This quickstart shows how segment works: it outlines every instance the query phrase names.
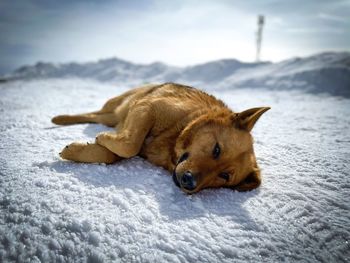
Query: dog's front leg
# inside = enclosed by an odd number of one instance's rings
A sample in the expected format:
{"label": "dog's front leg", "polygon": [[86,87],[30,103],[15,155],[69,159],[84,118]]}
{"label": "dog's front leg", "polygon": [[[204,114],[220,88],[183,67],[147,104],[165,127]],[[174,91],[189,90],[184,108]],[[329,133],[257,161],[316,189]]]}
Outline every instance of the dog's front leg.
{"label": "dog's front leg", "polygon": [[154,124],[154,115],[151,109],[151,105],[147,104],[145,105],[139,105],[134,108],[130,110],[121,131],[115,134],[109,133],[103,133],[99,134],[96,138],[96,143],[105,147],[117,155],[125,158],[129,158],[137,155],[140,151],[144,141],[147,135]]}
{"label": "dog's front leg", "polygon": [[94,163],[103,163],[110,164],[123,159],[112,152],[106,148],[100,145],[93,143],[83,143],[75,142],[69,145],[64,148],[60,154],[61,158],[77,162]]}

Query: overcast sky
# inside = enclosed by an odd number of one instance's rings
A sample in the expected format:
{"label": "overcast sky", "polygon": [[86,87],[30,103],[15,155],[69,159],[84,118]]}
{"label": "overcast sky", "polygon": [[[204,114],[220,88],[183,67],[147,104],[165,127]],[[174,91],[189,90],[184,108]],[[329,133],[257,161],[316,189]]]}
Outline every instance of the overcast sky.
{"label": "overcast sky", "polygon": [[295,56],[302,56],[329,50],[339,51],[343,50],[350,51],[350,0],[295,0],[291,1],[265,0],[238,1],[214,0],[144,0],[136,1],[128,0],[62,1],[46,0],[0,0],[0,72],[6,72],[24,64],[32,64],[38,61],[63,62],[72,61],[88,61],[115,56],[138,63],[145,63],[160,61],[174,65],[189,65],[222,58],[235,58],[245,61],[253,61],[255,57],[255,38],[257,15],[262,13],[267,17],[263,36],[262,59],[276,61]]}

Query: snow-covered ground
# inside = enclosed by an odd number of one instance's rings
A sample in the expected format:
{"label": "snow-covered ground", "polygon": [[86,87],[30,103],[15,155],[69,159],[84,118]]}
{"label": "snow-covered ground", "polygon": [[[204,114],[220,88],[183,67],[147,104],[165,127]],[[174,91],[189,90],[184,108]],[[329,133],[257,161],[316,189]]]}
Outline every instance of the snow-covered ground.
{"label": "snow-covered ground", "polygon": [[73,163],[61,160],[57,155],[65,145],[73,141],[93,141],[96,133],[108,129],[104,126],[91,124],[62,127],[56,127],[49,122],[52,116],[63,113],[78,113],[97,109],[109,98],[131,88],[127,84],[117,85],[74,79],[51,79],[7,82],[0,86],[0,262],[14,261],[21,262],[180,262],[349,262],[350,258],[350,99],[320,95],[305,94],[299,91],[280,91],[241,89],[211,90],[215,95],[221,98],[236,111],[256,106],[271,106],[272,110],[261,118],[254,130],[256,154],[263,173],[263,185],[252,192],[240,193],[227,189],[206,190],[191,196],[184,194],[174,185],[168,172],[139,158],[135,158],[112,165],[84,164]]}

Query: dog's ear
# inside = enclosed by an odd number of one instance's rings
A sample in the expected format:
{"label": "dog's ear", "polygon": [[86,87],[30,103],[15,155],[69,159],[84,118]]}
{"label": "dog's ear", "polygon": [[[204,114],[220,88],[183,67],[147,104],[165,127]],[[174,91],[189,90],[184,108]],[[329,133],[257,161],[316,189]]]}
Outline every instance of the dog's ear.
{"label": "dog's ear", "polygon": [[237,185],[232,188],[236,190],[239,191],[249,191],[254,189],[258,187],[261,183],[261,179],[260,170],[256,169],[258,170],[252,172],[241,182]]}
{"label": "dog's ear", "polygon": [[245,130],[250,131],[252,130],[254,126],[257,121],[261,116],[264,113],[271,108],[269,107],[261,107],[257,108],[253,108],[249,109],[237,114],[235,120],[234,118],[234,122],[237,128]]}

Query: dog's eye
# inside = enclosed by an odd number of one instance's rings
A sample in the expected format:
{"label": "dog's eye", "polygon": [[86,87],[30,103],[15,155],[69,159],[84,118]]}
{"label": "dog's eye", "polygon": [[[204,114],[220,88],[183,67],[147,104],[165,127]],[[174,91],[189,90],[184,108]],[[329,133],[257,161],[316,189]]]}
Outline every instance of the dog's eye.
{"label": "dog's eye", "polygon": [[189,154],[190,153],[186,152],[179,158],[181,159],[179,159],[177,164],[178,164],[186,160],[187,158],[188,160]]}
{"label": "dog's eye", "polygon": [[219,177],[227,181],[229,181],[230,176],[229,173],[223,172],[219,174]]}
{"label": "dog's eye", "polygon": [[221,151],[220,147],[218,143],[216,143],[214,147],[213,152],[212,151],[213,157],[214,159],[218,159],[220,155]]}

